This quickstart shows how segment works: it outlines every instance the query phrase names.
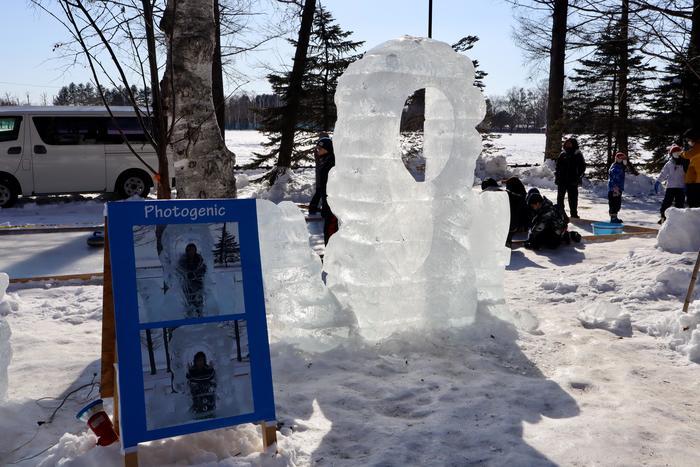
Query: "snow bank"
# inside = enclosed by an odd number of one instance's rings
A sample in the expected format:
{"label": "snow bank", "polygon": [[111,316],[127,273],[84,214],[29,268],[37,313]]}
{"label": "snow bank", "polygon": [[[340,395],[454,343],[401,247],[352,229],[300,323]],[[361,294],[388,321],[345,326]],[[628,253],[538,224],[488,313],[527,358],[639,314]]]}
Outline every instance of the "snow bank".
{"label": "snow bank", "polygon": [[8,377],[8,369],[12,355],[12,351],[10,343],[11,331],[8,323],[3,317],[10,312],[12,305],[5,298],[6,290],[9,284],[9,276],[5,273],[0,273],[0,402],[6,401],[9,382]]}
{"label": "snow bank", "polygon": [[666,212],[666,221],[662,226],[657,237],[657,247],[672,253],[692,252],[700,250],[700,209],[679,209],[671,207]]}
{"label": "snow bank", "polygon": [[624,312],[620,306],[618,305],[603,301],[600,301],[588,306],[577,316],[584,328],[591,329],[601,329],[609,331],[619,336],[626,337],[632,336],[632,328],[630,315]]}
{"label": "snow bank", "polygon": [[645,174],[641,173],[638,175],[634,175],[627,173],[625,179],[625,194],[633,196],[645,196],[654,194],[654,190],[655,178]]}

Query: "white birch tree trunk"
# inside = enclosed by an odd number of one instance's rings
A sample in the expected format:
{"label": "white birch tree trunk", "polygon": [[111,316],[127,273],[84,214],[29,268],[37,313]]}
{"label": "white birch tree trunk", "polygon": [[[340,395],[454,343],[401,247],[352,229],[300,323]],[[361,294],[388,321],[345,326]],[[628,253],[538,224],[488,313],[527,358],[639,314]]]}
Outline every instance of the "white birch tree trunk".
{"label": "white birch tree trunk", "polygon": [[234,170],[235,155],[226,148],[218,126],[212,92],[212,64],[214,55],[215,33],[214,0],[168,0],[161,27],[165,33],[167,50],[167,64],[161,86],[170,135],[170,153],[174,163],[178,198],[234,198],[236,194]]}

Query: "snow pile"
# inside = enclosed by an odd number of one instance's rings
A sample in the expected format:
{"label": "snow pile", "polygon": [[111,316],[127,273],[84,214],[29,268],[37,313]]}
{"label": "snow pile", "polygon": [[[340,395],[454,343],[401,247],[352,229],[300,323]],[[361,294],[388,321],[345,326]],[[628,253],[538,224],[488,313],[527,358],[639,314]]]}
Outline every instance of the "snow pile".
{"label": "snow pile", "polygon": [[11,331],[9,325],[4,317],[11,310],[11,306],[5,298],[6,290],[9,284],[9,276],[5,273],[0,272],[0,402],[6,401],[9,382],[8,377],[8,369],[12,356],[12,351],[10,343],[11,335]]}
{"label": "snow pile", "polygon": [[[328,185],[329,201],[340,221],[340,231],[329,240],[324,261],[328,287],[340,303],[355,312],[362,335],[370,339],[382,339],[399,329],[470,324],[473,320],[480,295],[493,304],[503,303],[502,277],[509,252],[504,246],[509,220],[508,200],[504,193],[482,196],[472,190],[476,160],[482,146],[481,138],[475,128],[485,113],[484,96],[472,85],[474,73],[473,64],[467,57],[454,52],[448,44],[428,39],[405,37],[382,44],[351,65],[339,80],[336,96],[338,115],[335,140],[336,166],[331,172]],[[421,88],[427,89],[424,130],[425,180],[418,183],[407,171],[400,156],[396,132],[406,97]],[[505,157],[500,157],[498,164],[505,165]]]}
{"label": "snow pile", "polygon": [[308,169],[293,170],[287,169],[284,173],[278,176],[274,184],[270,187],[267,181],[263,181],[256,183],[257,180],[249,180],[249,184],[243,185],[238,193],[238,198],[246,198],[263,199],[278,203],[282,201],[288,201],[308,203],[315,191],[315,174],[314,170]]}
{"label": "snow pile", "polygon": [[294,203],[286,202],[276,205],[269,201],[259,200],[256,204],[266,307],[269,324],[269,332],[273,338],[282,338],[286,341],[299,343],[306,349],[321,349],[334,342],[334,336],[347,335],[354,322],[354,318],[351,313],[343,308],[322,282],[321,259],[309,246],[309,235],[303,214]]}
{"label": "snow pile", "polygon": [[510,174],[507,161],[506,156],[501,154],[491,154],[481,153],[477,159],[475,169],[475,174],[476,178],[482,181],[488,178],[492,178],[496,180],[502,180],[508,178]]}
{"label": "snow pile", "polygon": [[700,363],[700,305],[694,304],[690,308],[688,313],[676,312],[673,316],[660,320],[658,324],[652,328],[655,335],[667,337],[671,348],[687,356],[689,360],[696,363]]}
{"label": "snow pile", "polygon": [[654,193],[655,178],[645,174],[641,173],[634,175],[627,173],[625,177],[625,194],[632,196],[647,196]]}
{"label": "snow pile", "polygon": [[555,177],[554,175],[555,163],[553,160],[549,160],[538,166],[522,168],[517,168],[512,170],[512,175],[517,176],[523,183],[527,187],[534,187],[557,190],[554,181]]}
{"label": "snow pile", "polygon": [[628,337],[632,336],[632,328],[630,315],[624,312],[620,306],[615,304],[603,301],[599,301],[588,306],[577,316],[584,328],[591,329],[603,329],[622,337]]}
{"label": "snow pile", "polygon": [[679,209],[671,207],[666,212],[666,220],[659,231],[657,238],[657,246],[662,249],[671,253],[694,252],[700,250],[700,209]]}

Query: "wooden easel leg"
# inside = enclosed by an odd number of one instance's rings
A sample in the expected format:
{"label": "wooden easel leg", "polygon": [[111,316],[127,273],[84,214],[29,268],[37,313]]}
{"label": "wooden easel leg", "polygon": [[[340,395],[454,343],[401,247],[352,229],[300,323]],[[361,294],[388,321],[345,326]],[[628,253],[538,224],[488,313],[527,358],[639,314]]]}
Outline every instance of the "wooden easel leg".
{"label": "wooden easel leg", "polygon": [[271,446],[277,442],[276,435],[276,430],[277,426],[275,421],[270,421],[266,422],[264,421],[260,423],[262,432],[263,444],[263,448],[266,449]]}
{"label": "wooden easel leg", "polygon": [[138,452],[137,448],[132,448],[134,449],[124,453],[124,467],[138,467]]}

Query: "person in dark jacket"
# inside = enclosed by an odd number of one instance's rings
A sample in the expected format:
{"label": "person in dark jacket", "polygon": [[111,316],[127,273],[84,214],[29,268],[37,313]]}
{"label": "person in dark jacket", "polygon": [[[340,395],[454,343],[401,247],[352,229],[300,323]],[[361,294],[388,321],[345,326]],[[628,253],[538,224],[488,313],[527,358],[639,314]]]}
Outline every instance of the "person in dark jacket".
{"label": "person in dark jacket", "polygon": [[207,268],[201,255],[197,251],[197,247],[193,242],[186,246],[185,253],[180,259],[178,263],[177,270],[181,277],[182,289],[188,308],[186,313],[188,317],[201,317],[203,313],[204,291],[204,278],[207,272]]}
{"label": "person in dark jacket", "polygon": [[208,364],[205,352],[200,351],[195,354],[192,364],[189,367],[186,376],[192,400],[191,412],[198,418],[207,418],[212,416],[216,406],[216,372],[212,365]]}
{"label": "person in dark jacket", "polygon": [[572,241],[579,242],[582,237],[576,232],[568,232],[567,227],[569,220],[564,211],[560,206],[556,206],[545,197],[542,196],[537,189],[533,188],[528,193],[526,201],[528,206],[532,210],[533,216],[530,228],[528,238],[524,244],[525,248],[537,250],[544,247],[554,249],[560,246],[562,242],[568,244]]}
{"label": "person in dark jacket", "polygon": [[[324,161],[315,148],[314,149],[315,173],[315,191],[309,204],[309,214],[312,215],[320,212],[320,206],[323,193],[325,193],[325,186],[320,186],[321,177],[320,173]],[[319,135],[319,140],[325,138],[329,137],[327,133],[321,132]]]}
{"label": "person in dark jacket", "polygon": [[565,195],[568,195],[568,200],[571,218],[580,218],[577,211],[578,203],[578,188],[584,175],[586,168],[586,164],[576,139],[570,138],[564,142],[562,151],[556,161],[555,178],[555,182],[558,188],[557,201],[557,205],[563,208]]}
{"label": "person in dark jacket", "polygon": [[318,162],[317,167],[316,193],[320,198],[322,204],[321,211],[321,215],[324,220],[324,242],[326,246],[330,238],[338,229],[338,219],[332,212],[329,206],[327,198],[327,183],[330,170],[335,166],[335,157],[332,140],[328,137],[323,137],[318,140],[315,150]]}
{"label": "person in dark jacket", "polygon": [[608,190],[609,212],[611,218],[610,222],[613,223],[620,224],[624,222],[620,219],[619,220],[618,214],[621,208],[622,200],[622,195],[624,191],[625,179],[625,169],[627,162],[627,158],[626,154],[622,152],[618,152],[615,156],[615,161],[611,166],[609,170]]}

